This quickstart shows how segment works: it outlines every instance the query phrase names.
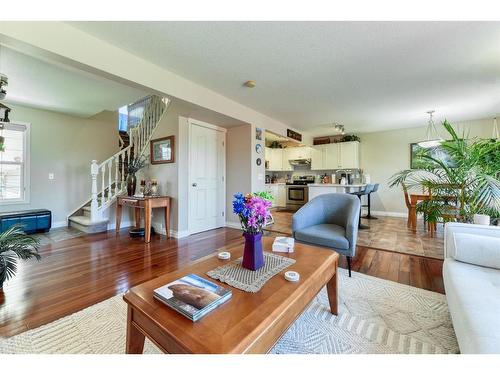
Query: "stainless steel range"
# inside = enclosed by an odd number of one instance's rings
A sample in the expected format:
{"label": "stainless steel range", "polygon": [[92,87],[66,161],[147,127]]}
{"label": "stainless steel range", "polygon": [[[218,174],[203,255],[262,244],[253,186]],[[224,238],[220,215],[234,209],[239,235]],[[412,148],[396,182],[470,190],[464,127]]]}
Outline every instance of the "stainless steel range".
{"label": "stainless steel range", "polygon": [[307,185],[315,181],[315,176],[295,176],[292,181],[286,183],[286,208],[292,210],[296,210],[305,204],[308,200],[308,189]]}

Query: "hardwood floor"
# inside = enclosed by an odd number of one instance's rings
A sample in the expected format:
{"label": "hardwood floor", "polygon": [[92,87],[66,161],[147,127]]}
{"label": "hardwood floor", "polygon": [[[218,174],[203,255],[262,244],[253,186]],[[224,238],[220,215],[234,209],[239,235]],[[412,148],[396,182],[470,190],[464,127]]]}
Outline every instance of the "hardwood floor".
{"label": "hardwood floor", "polygon": [[[0,337],[8,337],[45,324],[126,291],[131,287],[163,274],[174,270],[223,248],[242,242],[241,231],[228,228],[222,228],[177,240],[155,235],[149,244],[145,244],[142,239],[131,239],[126,229],[116,235],[112,232],[79,237],[47,245],[41,248],[42,262],[32,261],[20,263],[18,275],[4,285],[4,290],[0,294]],[[353,259],[353,270],[374,276],[442,293],[443,288],[441,276],[442,261],[438,260],[359,247],[357,256]],[[339,266],[346,268],[346,262],[343,258]]]}
{"label": "hardwood floor", "polygon": [[[419,220],[416,232],[406,226],[406,218],[381,216],[376,220],[370,220],[362,219],[363,224],[369,226],[369,228],[358,232],[358,245],[372,248],[428,257],[430,258],[443,259],[444,239],[443,225],[439,224],[435,236],[431,236],[429,232],[425,229],[423,222]],[[291,235],[291,226],[293,211],[279,210],[272,210],[275,223],[265,229],[287,235]]]}

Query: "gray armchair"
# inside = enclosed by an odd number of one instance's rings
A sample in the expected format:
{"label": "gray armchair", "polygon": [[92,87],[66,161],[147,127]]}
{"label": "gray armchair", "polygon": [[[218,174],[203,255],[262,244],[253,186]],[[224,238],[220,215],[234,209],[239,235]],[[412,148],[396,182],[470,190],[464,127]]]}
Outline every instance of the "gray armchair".
{"label": "gray armchair", "polygon": [[294,238],[298,241],[330,248],[347,257],[349,276],[351,276],[351,258],[355,255],[360,209],[360,203],[358,197],[348,194],[333,193],[318,196],[310,201],[299,209],[292,217],[292,230]]}

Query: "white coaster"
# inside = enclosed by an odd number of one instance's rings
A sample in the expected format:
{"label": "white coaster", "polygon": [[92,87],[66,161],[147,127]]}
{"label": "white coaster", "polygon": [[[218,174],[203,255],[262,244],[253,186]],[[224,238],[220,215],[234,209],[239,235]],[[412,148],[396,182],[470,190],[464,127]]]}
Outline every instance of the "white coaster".
{"label": "white coaster", "polygon": [[296,282],[300,280],[300,275],[298,272],[294,271],[286,271],[284,275],[285,279],[292,282]]}
{"label": "white coaster", "polygon": [[222,252],[218,253],[218,258],[222,260],[226,260],[230,259],[231,255],[229,252]]}

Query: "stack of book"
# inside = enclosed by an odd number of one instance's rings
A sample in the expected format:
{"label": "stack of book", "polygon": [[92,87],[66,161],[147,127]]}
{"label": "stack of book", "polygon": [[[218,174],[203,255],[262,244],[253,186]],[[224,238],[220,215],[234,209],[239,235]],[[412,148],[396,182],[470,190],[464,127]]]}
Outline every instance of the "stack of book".
{"label": "stack of book", "polygon": [[154,297],[194,322],[198,320],[231,298],[232,294],[231,290],[220,286],[212,282],[193,274],[190,274],[154,290]]}
{"label": "stack of book", "polygon": [[276,237],[273,243],[272,247],[272,251],[274,252],[293,253],[294,251],[294,238],[290,237]]}

